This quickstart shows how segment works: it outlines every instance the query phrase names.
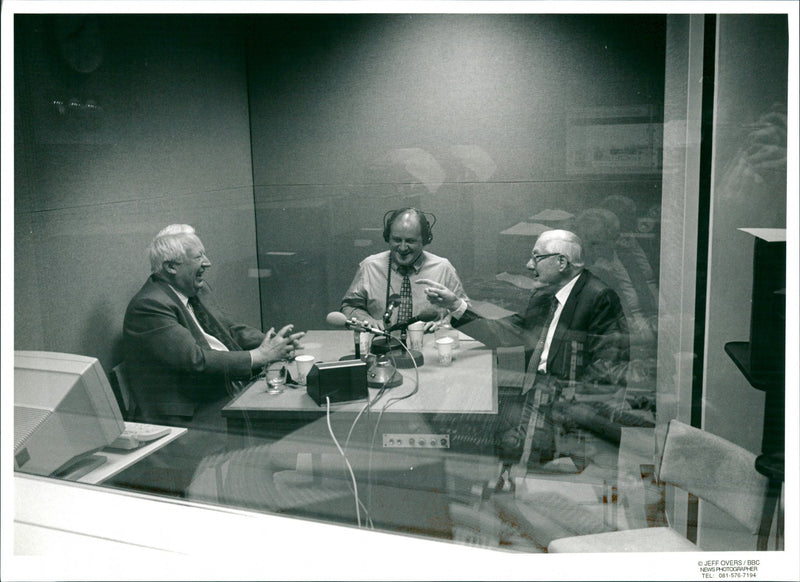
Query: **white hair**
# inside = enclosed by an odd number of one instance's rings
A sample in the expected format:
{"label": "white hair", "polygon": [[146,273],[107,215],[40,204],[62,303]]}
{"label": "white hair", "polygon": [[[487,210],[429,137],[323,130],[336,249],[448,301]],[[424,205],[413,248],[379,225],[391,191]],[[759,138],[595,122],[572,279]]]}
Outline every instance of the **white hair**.
{"label": "white hair", "polygon": [[538,238],[537,243],[542,243],[543,247],[542,251],[546,253],[557,253],[566,257],[570,264],[578,268],[584,267],[584,263],[582,255],[582,243],[580,238],[574,233],[570,231],[559,229],[554,229],[543,232]]}
{"label": "white hair", "polygon": [[162,271],[165,262],[182,262],[186,257],[186,249],[191,244],[202,247],[202,243],[195,233],[194,228],[189,225],[181,224],[174,224],[166,227],[159,232],[149,245],[148,252],[152,273],[158,273]]}
{"label": "white hair", "polygon": [[163,228],[156,236],[156,238],[167,235],[182,234],[195,234],[195,229],[191,225],[185,224],[172,224]]}

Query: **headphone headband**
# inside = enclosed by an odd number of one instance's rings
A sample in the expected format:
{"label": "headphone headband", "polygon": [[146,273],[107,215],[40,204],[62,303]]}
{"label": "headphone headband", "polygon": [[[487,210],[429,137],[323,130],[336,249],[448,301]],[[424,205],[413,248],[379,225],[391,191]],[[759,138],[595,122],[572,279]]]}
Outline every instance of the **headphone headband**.
{"label": "headphone headband", "polygon": [[385,213],[383,220],[384,226],[383,235],[384,239],[388,244],[391,234],[391,227],[395,219],[399,216],[408,212],[412,212],[419,216],[423,245],[429,244],[433,239],[432,229],[436,222],[437,218],[433,213],[426,213],[414,207],[405,207],[400,209],[390,210]]}

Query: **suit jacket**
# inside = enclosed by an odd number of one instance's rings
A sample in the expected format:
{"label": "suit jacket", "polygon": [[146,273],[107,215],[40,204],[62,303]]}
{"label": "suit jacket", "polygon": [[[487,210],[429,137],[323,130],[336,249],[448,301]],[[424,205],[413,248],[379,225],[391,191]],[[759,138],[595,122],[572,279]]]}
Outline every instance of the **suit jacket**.
{"label": "suit jacket", "polygon": [[[629,336],[627,324],[618,295],[598,278],[585,269],[578,278],[562,310],[548,355],[547,372],[561,380],[578,380],[585,391],[593,392],[592,386],[603,392],[624,385],[629,359]],[[524,315],[517,314],[498,320],[486,320],[469,308],[461,318],[453,320],[454,326],[490,347],[525,346],[525,362],[529,360],[537,342],[546,317],[552,294],[534,290]]]}
{"label": "suit jacket", "polygon": [[[152,275],[130,302],[125,314],[123,336],[127,379],[141,412],[139,418],[145,422],[155,422],[162,416],[193,417],[198,408],[213,402],[222,402],[231,395],[231,381],[246,380],[251,376],[251,358],[247,351],[220,351],[212,349],[187,309],[167,283],[157,275]],[[232,322],[221,312],[208,289],[204,286],[197,296],[209,312],[242,350],[256,348],[266,335],[255,328]]]}

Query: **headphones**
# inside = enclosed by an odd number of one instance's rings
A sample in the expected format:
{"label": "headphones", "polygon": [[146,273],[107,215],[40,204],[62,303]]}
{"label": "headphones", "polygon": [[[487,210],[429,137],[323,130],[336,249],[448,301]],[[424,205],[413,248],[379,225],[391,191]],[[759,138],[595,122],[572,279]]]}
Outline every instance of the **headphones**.
{"label": "headphones", "polygon": [[414,213],[419,219],[423,246],[431,243],[433,239],[432,229],[436,222],[436,216],[431,213],[425,213],[413,207],[405,207],[399,209],[387,211],[384,216],[383,222],[384,224],[383,237],[387,244],[390,240],[392,225],[396,218],[406,213]]}

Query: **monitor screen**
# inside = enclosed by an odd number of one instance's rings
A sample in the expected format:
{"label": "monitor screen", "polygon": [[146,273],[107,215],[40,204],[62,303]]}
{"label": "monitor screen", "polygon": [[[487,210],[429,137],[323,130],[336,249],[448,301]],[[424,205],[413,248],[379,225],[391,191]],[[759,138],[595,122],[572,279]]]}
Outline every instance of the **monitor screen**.
{"label": "monitor screen", "polygon": [[14,399],[14,466],[17,471],[41,475],[67,472],[71,466],[114,441],[125,428],[119,407],[104,371],[96,358],[70,354],[38,351],[15,351]]}

